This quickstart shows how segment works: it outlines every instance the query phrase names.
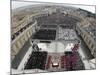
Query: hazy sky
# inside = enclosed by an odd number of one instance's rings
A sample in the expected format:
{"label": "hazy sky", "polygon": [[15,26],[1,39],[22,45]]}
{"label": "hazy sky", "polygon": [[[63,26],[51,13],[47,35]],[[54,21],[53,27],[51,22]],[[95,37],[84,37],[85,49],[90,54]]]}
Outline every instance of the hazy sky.
{"label": "hazy sky", "polygon": [[[42,4],[40,3],[32,2],[28,2],[16,1],[12,1],[12,9],[20,7],[25,6],[36,4]],[[95,13],[95,6],[91,6],[79,5],[69,5],[67,6],[71,6],[84,9],[92,12]],[[65,5],[65,4],[64,3],[64,5]]]}

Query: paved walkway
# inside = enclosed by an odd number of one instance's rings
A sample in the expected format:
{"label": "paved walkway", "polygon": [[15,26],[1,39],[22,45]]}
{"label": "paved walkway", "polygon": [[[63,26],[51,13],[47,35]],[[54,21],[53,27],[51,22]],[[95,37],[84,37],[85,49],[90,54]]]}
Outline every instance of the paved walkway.
{"label": "paved walkway", "polygon": [[[85,68],[86,69],[90,69],[90,66],[88,60],[84,58],[86,57],[84,53],[82,48],[80,46],[78,51],[81,57],[80,57],[84,64]],[[84,59],[85,59],[85,60],[84,61]]]}
{"label": "paved walkway", "polygon": [[11,67],[15,69],[17,69],[21,61],[25,55],[28,50],[28,48],[32,45],[28,42],[30,41],[28,40],[23,47],[24,48],[21,48],[17,55],[16,55],[14,59],[11,63]]}
{"label": "paved walkway", "polygon": [[33,49],[31,48],[33,47],[29,47],[28,50],[25,55],[21,61],[21,62],[18,67],[18,70],[24,70],[26,62],[28,62],[27,58],[28,59],[29,59],[31,54],[32,54]]}
{"label": "paved walkway", "polygon": [[91,69],[90,66],[91,66],[89,62],[90,59],[93,59],[93,57],[89,49],[85,43],[81,36],[78,36],[81,41],[81,44],[78,51],[81,57],[82,62],[83,61],[85,68],[86,69]]}
{"label": "paved walkway", "polygon": [[83,51],[84,55],[85,53],[85,58],[88,59],[92,59],[93,57],[90,51],[90,50],[85,43],[83,39],[79,36],[78,37],[80,38],[81,42],[81,47]]}

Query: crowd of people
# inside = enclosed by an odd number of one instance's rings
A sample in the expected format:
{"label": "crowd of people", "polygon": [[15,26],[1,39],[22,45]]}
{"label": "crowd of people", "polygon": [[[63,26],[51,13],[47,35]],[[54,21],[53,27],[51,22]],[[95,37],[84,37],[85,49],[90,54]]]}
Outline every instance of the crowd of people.
{"label": "crowd of people", "polygon": [[37,18],[37,22],[39,26],[46,25],[54,24],[59,25],[60,25],[63,24],[61,25],[65,24],[67,28],[72,29],[73,29],[78,21],[78,20],[71,16],[67,15],[66,15],[63,13],[53,13],[47,16],[42,16]]}
{"label": "crowd of people", "polygon": [[56,36],[56,30],[47,30],[49,29],[45,30],[47,29],[41,29],[35,33],[33,39],[37,39],[48,40],[55,40]]}
{"label": "crowd of people", "polygon": [[79,52],[65,52],[65,59],[64,57],[65,61],[64,59],[66,65],[64,66],[66,66],[66,70],[84,70],[85,68],[83,63],[78,53]]}
{"label": "crowd of people", "polygon": [[77,37],[74,30],[70,29],[65,29],[59,28],[59,38],[57,39],[69,40],[73,40],[77,38]]}
{"label": "crowd of people", "polygon": [[40,69],[44,70],[45,68],[46,61],[47,55],[49,53],[42,51],[44,52],[35,52],[33,51],[29,59],[28,60],[27,65],[26,63],[25,69],[37,69],[35,68]]}

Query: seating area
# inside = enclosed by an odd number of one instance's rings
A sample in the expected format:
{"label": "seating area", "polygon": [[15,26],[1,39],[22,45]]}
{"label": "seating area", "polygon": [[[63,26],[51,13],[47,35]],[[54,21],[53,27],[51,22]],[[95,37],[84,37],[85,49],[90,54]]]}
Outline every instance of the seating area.
{"label": "seating area", "polygon": [[[53,63],[51,62],[52,56],[50,55],[48,55],[48,53],[44,51],[42,52],[33,52],[29,59],[28,60],[27,64],[25,65],[25,69],[37,69],[35,68],[45,70],[46,69],[50,69],[50,65]],[[60,61],[61,67],[61,69],[64,69],[68,71],[77,70],[84,70],[85,68],[83,63],[78,53],[79,52],[70,52],[66,51],[64,54],[66,55],[62,55],[60,59],[61,63]]]}
{"label": "seating area", "polygon": [[[73,64],[73,70],[85,70],[84,64],[83,63],[78,53],[76,52],[74,52],[72,57],[71,60],[73,60],[72,62],[73,62],[72,66]],[[72,59],[77,59],[75,60]]]}
{"label": "seating area", "polygon": [[61,40],[75,40],[77,37],[75,31],[72,29],[64,29],[60,27],[59,30],[59,35],[58,39]]}
{"label": "seating area", "polygon": [[73,52],[78,50],[79,46],[79,44],[75,44],[73,48],[72,49]]}
{"label": "seating area", "polygon": [[85,68],[83,63],[78,53],[79,52],[65,52],[66,60],[66,70],[70,71],[75,70],[84,70]]}
{"label": "seating area", "polygon": [[43,52],[45,51],[41,52],[32,52],[32,53],[25,67],[25,69],[37,69],[35,68],[40,69],[44,70],[45,68],[46,61],[47,57],[47,52]]}
{"label": "seating area", "polygon": [[66,24],[67,28],[72,29],[75,27],[76,23],[78,20],[75,18],[71,16],[60,13],[54,13],[48,16],[44,16],[40,17],[37,18],[38,25],[47,25],[52,23],[53,24],[57,24],[58,25],[62,24]]}
{"label": "seating area", "polygon": [[65,52],[65,58],[66,62],[65,65],[66,63],[65,67],[67,71],[73,70],[72,69],[72,64],[71,66],[72,61],[71,63],[71,57],[73,53],[71,52]]}
{"label": "seating area", "polygon": [[49,54],[46,66],[46,69],[49,69],[50,68],[51,60],[51,56]]}
{"label": "seating area", "polygon": [[41,29],[45,28],[49,28],[56,29],[57,27],[58,26],[53,24],[53,25],[50,24],[46,25],[48,24],[44,25],[46,24],[40,26],[42,27],[40,27]]}
{"label": "seating area", "polygon": [[34,36],[33,39],[37,39],[46,40],[55,40],[56,36],[56,30],[50,30],[42,29],[38,31],[37,31]]}
{"label": "seating area", "polygon": [[62,56],[61,57],[61,68],[65,68],[66,62],[66,56],[64,55]]}

